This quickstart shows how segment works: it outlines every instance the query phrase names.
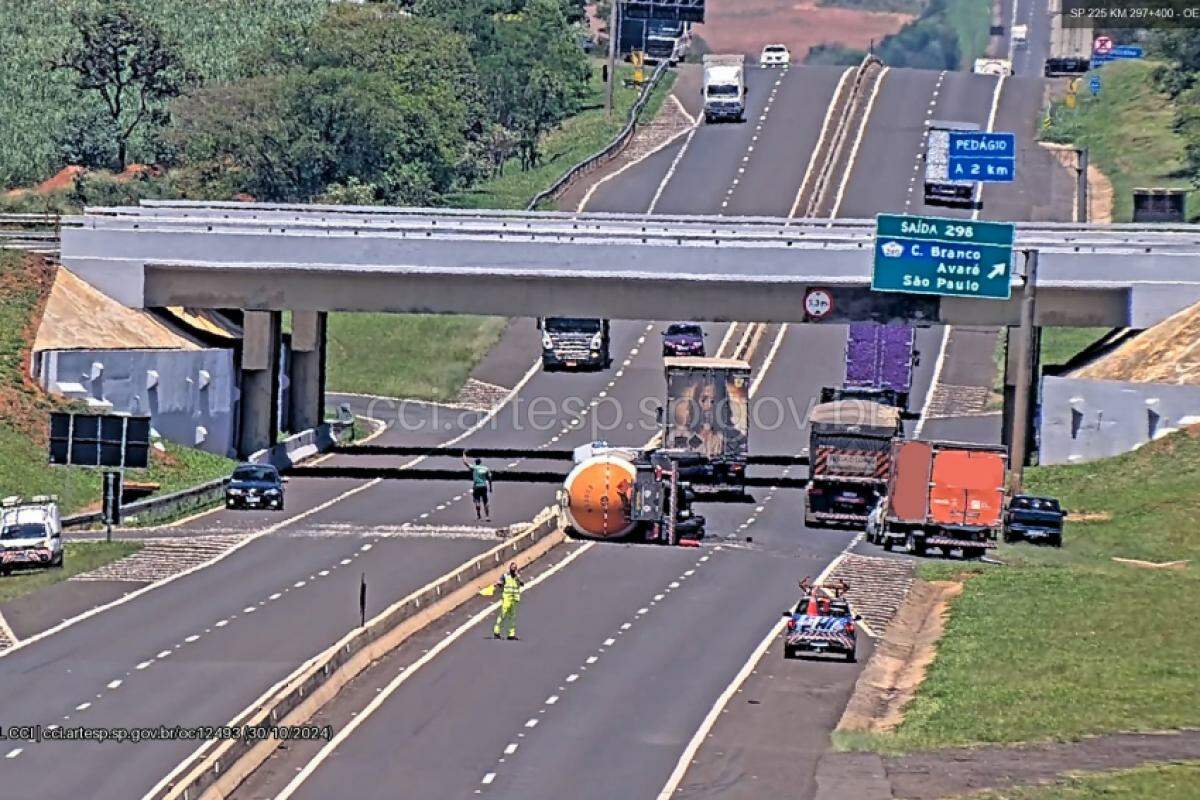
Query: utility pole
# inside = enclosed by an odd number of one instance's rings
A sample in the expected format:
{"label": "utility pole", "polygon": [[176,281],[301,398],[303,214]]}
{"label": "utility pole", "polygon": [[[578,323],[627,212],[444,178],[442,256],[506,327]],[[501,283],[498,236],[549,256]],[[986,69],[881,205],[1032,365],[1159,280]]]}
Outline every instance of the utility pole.
{"label": "utility pole", "polygon": [[1018,341],[1017,369],[1009,440],[1010,454],[1010,481],[1012,490],[1016,492],[1020,490],[1023,480],[1023,470],[1027,456],[1028,437],[1031,421],[1031,399],[1034,363],[1036,292],[1038,261],[1038,250],[1025,250],[1025,274]]}
{"label": "utility pole", "polygon": [[613,111],[613,105],[615,78],[615,66],[619,32],[618,28],[619,12],[618,6],[621,0],[611,0],[611,6],[608,27],[608,62],[605,107],[606,116],[611,118]]}

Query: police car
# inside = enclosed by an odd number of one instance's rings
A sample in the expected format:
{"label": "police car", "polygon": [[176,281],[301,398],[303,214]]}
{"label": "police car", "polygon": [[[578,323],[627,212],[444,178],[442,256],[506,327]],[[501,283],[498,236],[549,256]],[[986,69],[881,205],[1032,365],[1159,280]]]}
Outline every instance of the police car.
{"label": "police car", "polygon": [[43,567],[62,567],[64,557],[61,521],[56,499],[51,496],[36,496],[27,501],[13,495],[0,501],[0,574],[7,575],[16,569]]}

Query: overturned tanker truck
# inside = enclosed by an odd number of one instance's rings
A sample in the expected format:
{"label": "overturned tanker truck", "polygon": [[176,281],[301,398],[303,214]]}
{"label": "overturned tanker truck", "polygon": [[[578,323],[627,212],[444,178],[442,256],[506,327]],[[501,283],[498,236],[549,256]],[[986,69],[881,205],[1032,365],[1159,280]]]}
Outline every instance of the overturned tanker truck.
{"label": "overturned tanker truck", "polygon": [[673,545],[698,542],[705,534],[705,519],[691,509],[695,496],[687,479],[699,467],[691,464],[687,454],[660,450],[647,452],[629,448],[611,447],[598,443],[576,449],[576,465],[568,475],[560,495],[560,501],[574,534],[588,538],[607,540],[635,540]]}

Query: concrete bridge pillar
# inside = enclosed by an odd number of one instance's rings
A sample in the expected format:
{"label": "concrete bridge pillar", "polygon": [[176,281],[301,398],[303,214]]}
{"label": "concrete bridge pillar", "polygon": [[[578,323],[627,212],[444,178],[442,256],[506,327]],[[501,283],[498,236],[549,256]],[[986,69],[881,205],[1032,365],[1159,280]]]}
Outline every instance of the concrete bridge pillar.
{"label": "concrete bridge pillar", "polygon": [[[1006,343],[1006,354],[1004,374],[1002,421],[1001,435],[1003,444],[1019,457],[1024,456],[1024,464],[1011,464],[1012,468],[1028,465],[1029,455],[1036,451],[1035,427],[1036,423],[1035,411],[1040,393],[1040,359],[1041,327],[1031,327],[1029,337],[1029,371],[1028,380],[1025,384],[1028,393],[1024,403],[1017,403],[1018,386],[1023,385],[1019,377],[1021,369],[1021,350],[1025,344],[1022,340],[1026,338],[1020,327],[1005,327]],[[1013,448],[1013,443],[1017,430],[1024,430],[1024,448]],[[1014,419],[1017,413],[1023,414],[1025,419]]]}
{"label": "concrete bridge pillar", "polygon": [[326,312],[304,311],[294,311],[292,315],[292,343],[289,376],[290,380],[289,397],[291,428],[296,432],[319,426],[323,421],[325,386],[326,350],[326,328],[327,316]]}
{"label": "concrete bridge pillar", "polygon": [[275,444],[279,425],[278,391],[279,379],[281,336],[281,312],[244,311],[240,390],[240,423],[238,445],[238,454],[243,458]]}

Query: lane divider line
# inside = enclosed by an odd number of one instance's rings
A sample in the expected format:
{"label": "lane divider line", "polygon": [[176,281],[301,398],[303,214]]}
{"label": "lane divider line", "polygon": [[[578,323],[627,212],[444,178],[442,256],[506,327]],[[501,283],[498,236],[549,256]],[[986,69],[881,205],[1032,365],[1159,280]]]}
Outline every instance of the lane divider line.
{"label": "lane divider line", "polygon": [[[0,659],[7,657],[29,645],[56,634],[83,621],[138,598],[161,587],[220,562],[251,543],[322,512],[331,507],[378,485],[384,481],[381,477],[364,483],[296,515],[251,534],[228,549],[208,560],[192,567],[149,584],[112,601],[93,608],[67,619],[0,652]],[[534,363],[503,401],[470,428],[453,438],[444,442],[440,446],[452,446],[481,429],[515,398],[519,391],[540,371],[540,360]],[[407,469],[427,460],[428,456],[419,456],[402,465],[400,469]]]}
{"label": "lane divider line", "polygon": [[[724,690],[706,716],[688,744],[663,788],[657,796],[657,800],[668,800],[675,793],[686,774],[696,754],[728,703],[755,669],[758,663],[783,631],[786,621],[781,617],[771,627],[767,634],[756,647],[747,661]],[[822,570],[814,582],[821,583],[863,538],[864,534],[860,533]]]}
{"label": "lane divider line", "polygon": [[817,154],[821,152],[837,105],[836,100],[843,90],[845,82],[854,71],[856,67],[847,67],[841,76],[832,96],[835,102],[831,102],[828,106],[823,120],[818,139],[815,144],[804,174],[791,208],[788,214],[788,218],[794,218],[797,213],[802,197],[814,170],[817,158]]}
{"label": "lane divider line", "polygon": [[[468,619],[400,673],[372,698],[371,702],[334,735],[292,779],[274,800],[288,800],[312,774],[362,723],[368,719],[405,683],[422,668],[482,621],[492,616],[501,604],[496,600]],[[524,592],[531,589],[563,569],[594,546],[594,542],[587,542],[526,584]]]}

